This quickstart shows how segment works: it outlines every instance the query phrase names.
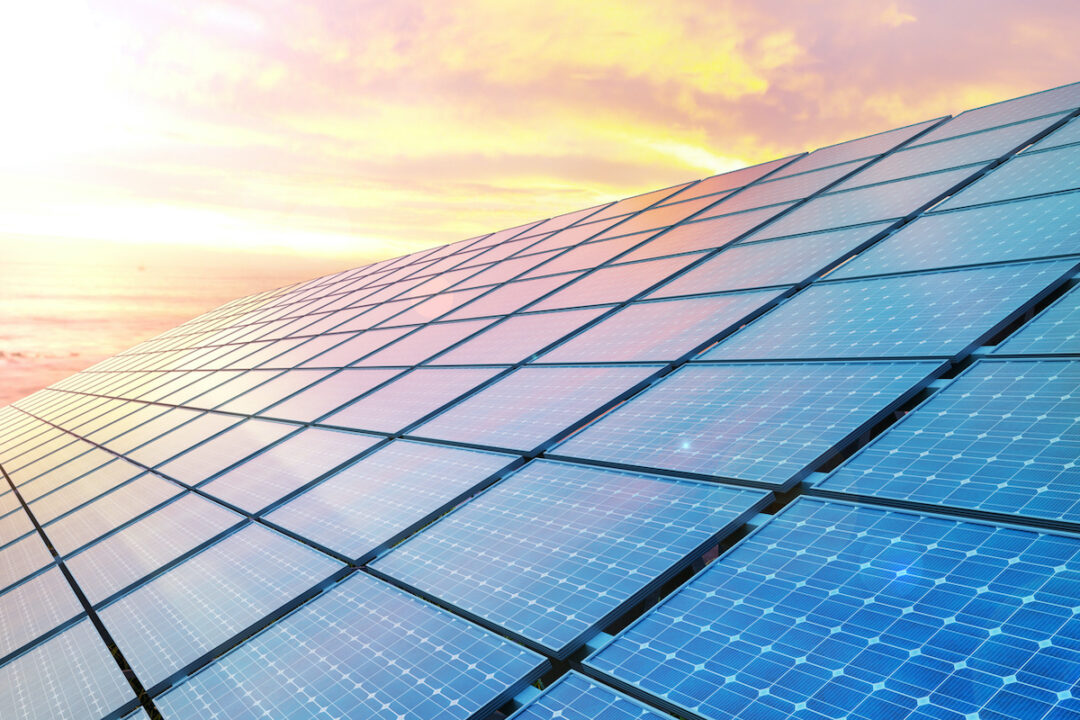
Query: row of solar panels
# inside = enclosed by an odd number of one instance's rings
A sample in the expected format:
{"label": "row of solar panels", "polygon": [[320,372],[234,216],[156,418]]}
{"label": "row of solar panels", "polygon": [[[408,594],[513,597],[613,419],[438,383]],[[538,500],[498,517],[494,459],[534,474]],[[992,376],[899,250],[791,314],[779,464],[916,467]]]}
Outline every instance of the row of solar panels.
{"label": "row of solar panels", "polygon": [[[747,718],[898,715],[961,717],[978,697],[983,717],[1039,717],[1075,706],[1060,677],[1075,662],[1067,612],[1076,538],[803,497],[606,644],[598,636],[774,500],[766,489],[789,490],[894,412],[929,394],[929,399],[828,476],[812,476],[813,492],[1069,527],[1076,522],[1076,303],[1076,236],[1078,123],[1061,111],[1080,104],[1075,87],[881,135],[231,303],[0,413],[0,459],[11,484],[0,509],[0,717],[116,717],[135,707],[135,689],[148,689],[163,717],[355,716],[484,717],[561,660],[597,646],[579,668],[520,711],[526,716],[661,716],[610,687],[683,715]],[[954,379],[955,364],[1057,295],[1051,306]],[[908,222],[941,196],[977,179],[953,198]]]}

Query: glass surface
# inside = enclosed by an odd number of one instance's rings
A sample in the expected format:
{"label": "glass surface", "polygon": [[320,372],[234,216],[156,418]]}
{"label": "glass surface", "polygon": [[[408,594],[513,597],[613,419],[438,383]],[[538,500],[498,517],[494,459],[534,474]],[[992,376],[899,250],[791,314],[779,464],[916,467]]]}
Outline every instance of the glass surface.
{"label": "glass surface", "polygon": [[293,599],[329,576],[341,567],[341,563],[258,525],[249,525],[98,611],[100,617],[129,663],[145,686],[153,687]]}
{"label": "glass surface", "polygon": [[135,699],[133,691],[89,620],[83,620],[70,628],[0,667],[0,717],[24,720],[43,720],[101,718]]}
{"label": "glass surface", "polygon": [[26,535],[17,541],[0,547],[0,592],[52,562],[52,556],[38,534],[34,533]]}
{"label": "glass surface", "polygon": [[548,666],[538,655],[362,573],[356,574],[154,701],[166,720],[219,717],[240,720],[265,718],[269,707],[277,717],[355,717],[367,720],[399,720],[403,718],[436,718],[450,720],[480,720],[516,693]]}
{"label": "glass surface", "polygon": [[728,244],[791,206],[789,204],[716,217],[708,220],[694,222],[679,226],[661,235],[624,256],[622,260],[627,262],[689,252],[714,249]]}
{"label": "glass surface", "polygon": [[887,225],[882,224],[748,244],[738,243],[667,283],[651,293],[648,297],[666,297],[798,283],[810,277],[883,230]]}
{"label": "glass surface", "polygon": [[513,316],[493,326],[459,346],[429,361],[429,365],[481,364],[513,364],[526,359],[545,347],[602,314],[607,308],[595,308],[537,313]]}
{"label": "glass surface", "polygon": [[733,335],[702,356],[706,359],[953,356],[979,340],[1057,280],[1075,263],[1068,261],[1017,264],[817,284],[794,296],[791,300]]}
{"label": "glass surface", "polygon": [[657,366],[635,366],[631,367],[524,367],[516,370],[492,385],[460,402],[412,431],[414,436],[457,441],[510,449],[531,450],[617,397],[656,371]]}
{"label": "glass surface", "polygon": [[570,671],[545,689],[543,693],[510,716],[509,720],[615,720],[672,720],[670,716],[650,708],[628,696],[606,687],[575,671]]}
{"label": "glass surface", "polygon": [[610,260],[647,238],[646,234],[592,241],[567,250],[545,263],[527,273],[522,277],[537,277],[572,271],[589,270]]}
{"label": "glass surface", "polygon": [[195,494],[188,493],[117,532],[67,558],[65,562],[79,586],[92,604],[97,604],[167,563],[176,559],[241,521],[243,517]]}
{"label": "glass surface", "polygon": [[419,368],[405,374],[378,390],[325,419],[324,424],[357,429],[392,433],[397,432],[414,423],[501,372],[504,368]]}
{"label": "glass surface", "polygon": [[941,205],[939,209],[948,209],[1080,188],[1080,144],[1034,153],[1020,154],[971,185]]}
{"label": "glass surface", "polygon": [[60,570],[54,567],[0,594],[0,658],[4,657],[56,627],[82,613],[82,607]]}
{"label": "glass surface", "polygon": [[698,259],[699,255],[681,255],[673,257],[602,267],[583,276],[563,289],[531,306],[529,310],[545,310],[622,302],[632,298]]}
{"label": "glass surface", "polygon": [[800,200],[826,188],[863,165],[863,161],[856,161],[803,173],[785,176],[775,179],[771,178],[744,189],[728,198],[707,214],[738,212]]}
{"label": "glass surface", "polygon": [[695,184],[689,186],[665,202],[677,201],[717,193],[742,187],[751,183],[774,171],[792,160],[794,156],[790,156],[706,178]]}
{"label": "glass surface", "polygon": [[924,215],[838,269],[830,279],[993,262],[1023,260],[1080,252],[1080,192],[1065,194],[956,211]]}
{"label": "glass surface", "polygon": [[[302,364],[307,367],[344,367],[392,342],[411,330],[408,326],[388,328],[379,328],[360,333],[319,355],[315,356]],[[336,335],[340,339],[345,339],[348,335]]]}
{"label": "glass surface", "polygon": [[585,331],[538,358],[537,362],[674,361],[707,341],[780,295],[783,290],[765,290],[687,299],[632,303]]}
{"label": "glass surface", "polygon": [[550,451],[552,455],[583,458],[787,486],[806,473],[809,466],[901,398],[939,366],[936,362],[906,362],[902,363],[804,363],[685,366],[591,424]]}
{"label": "glass surface", "polygon": [[563,657],[688,557],[732,528],[769,499],[764,492],[537,460],[492,487],[372,563],[373,568]]}
{"label": "glass surface", "polygon": [[501,315],[511,313],[531,303],[580,275],[580,273],[568,273],[566,274],[521,280],[508,283],[492,290],[479,299],[448,315],[446,319],[459,319]]}
{"label": "glass surface", "polygon": [[308,428],[210,481],[202,487],[205,492],[249,512],[256,512],[348,461],[378,442],[378,438],[366,435],[315,428]]}
{"label": "glass surface", "polygon": [[1076,679],[1074,600],[1080,590],[1080,539],[886,509],[800,499],[646,614],[586,661],[587,667],[707,720],[748,720],[788,716],[916,719],[977,717],[994,719],[1067,717],[1075,702],[1069,691]]}
{"label": "glass surface", "polygon": [[409,366],[417,364],[478,331],[490,324],[489,320],[471,320],[465,321],[432,323],[400,339],[379,351],[359,361],[358,365]]}
{"label": "glass surface", "polygon": [[275,442],[299,427],[294,425],[255,419],[246,421],[234,427],[157,468],[158,471],[188,485],[196,485],[235,463]]}
{"label": "glass surface", "polygon": [[473,288],[459,291],[450,291],[435,295],[423,300],[405,311],[384,322],[384,325],[405,325],[417,323],[425,323],[437,319],[445,319],[444,316],[483,293],[485,289]]}
{"label": "glass surface", "polygon": [[1000,354],[1035,354],[1080,353],[1080,287],[1075,287],[1031,320],[996,348],[994,352]]}
{"label": "glass surface", "polygon": [[1072,361],[980,361],[883,434],[816,486],[829,491],[1071,523],[1080,525],[1080,393],[1080,365]]}
{"label": "glass surface", "polygon": [[362,368],[356,369],[349,368],[336,373],[283,401],[264,410],[261,414],[270,417],[301,422],[311,422],[321,417],[399,374],[401,369]]}
{"label": "glass surface", "polygon": [[608,229],[601,237],[611,237],[627,235],[666,227],[682,221],[716,202],[717,197],[704,197],[660,206],[643,211]]}
{"label": "glass surface", "polygon": [[938,120],[929,120],[908,126],[899,128],[817,149],[780,170],[777,175],[786,175],[834,165],[885,153],[907,141],[934,124]]}
{"label": "glass surface", "polygon": [[136,462],[149,467],[153,467],[199,443],[238,423],[240,418],[219,413],[203,413],[186,423],[126,453],[125,456]]}
{"label": "glass surface", "polygon": [[369,555],[409,530],[427,521],[457,498],[470,491],[517,458],[512,456],[399,440],[395,440],[302,494],[268,515],[268,520],[322,546],[354,559]]}
{"label": "glass surface", "polygon": [[589,220],[594,221],[607,218],[614,217],[636,212],[662,201],[672,196],[677,192],[687,186],[690,183],[684,183],[679,185],[645,193],[618,201],[600,210],[594,215],[590,216]]}
{"label": "glass surface", "polygon": [[1035,152],[1041,150],[1072,144],[1080,142],[1080,122],[1075,118],[1068,123],[1023,152]]}

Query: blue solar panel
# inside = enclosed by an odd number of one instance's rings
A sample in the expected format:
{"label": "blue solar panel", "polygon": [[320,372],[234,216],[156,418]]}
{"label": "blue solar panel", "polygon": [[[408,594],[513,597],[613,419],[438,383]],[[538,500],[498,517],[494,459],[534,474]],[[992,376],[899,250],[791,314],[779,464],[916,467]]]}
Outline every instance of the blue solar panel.
{"label": "blue solar panel", "polygon": [[263,509],[351,459],[376,444],[380,439],[372,436],[313,428],[309,428],[275,446],[205,484],[202,489],[210,495],[250,512],[257,512]]}
{"label": "blue solar panel", "polygon": [[1080,188],[1080,146],[1073,145],[1041,152],[1020,154],[941,205],[941,209],[947,209]]}
{"label": "blue solar panel", "polygon": [[538,358],[538,362],[661,361],[676,360],[780,296],[784,290],[763,290],[684,299],[633,303]]}
{"label": "blue solar panel", "polygon": [[1076,286],[1022,327],[993,351],[998,354],[1041,354],[1080,353],[1080,286]]}
{"label": "blue solar panel", "polygon": [[664,297],[800,283],[887,228],[887,222],[863,227],[750,243],[738,243],[667,283],[651,293],[648,297]]}
{"label": "blue solar panel", "polygon": [[397,432],[414,423],[498,374],[504,368],[420,368],[404,374],[391,382],[323,420],[325,424],[358,429],[392,433]]}
{"label": "blue solar panel", "polygon": [[363,559],[446,510],[448,505],[483,483],[495,473],[517,459],[512,456],[399,440],[395,440],[302,494],[268,515],[267,520],[348,558]]}
{"label": "blue solar panel", "polygon": [[165,719],[220,718],[239,720],[273,717],[353,717],[368,720],[399,720],[403,718],[481,719],[511,697],[548,666],[540,656],[360,572],[154,701]]}
{"label": "blue solar panel", "polygon": [[100,610],[99,615],[144,686],[153,687],[230,640],[235,635],[331,576],[342,564],[256,524],[247,526]]}
{"label": "blue solar panel", "polygon": [[829,276],[831,279],[993,262],[1025,260],[1060,255],[1080,253],[1080,192],[923,216],[872,248],[861,254]]}
{"label": "blue solar panel", "polygon": [[371,568],[563,658],[675,570],[735,528],[770,500],[769,493],[546,461],[534,461],[372,563]]}
{"label": "blue solar panel", "polygon": [[91,603],[98,603],[167,563],[176,559],[241,521],[242,517],[196,495],[189,493],[66,559],[66,565]]}
{"label": "blue solar panel", "polygon": [[1080,393],[1080,364],[1066,360],[980,361],[817,485],[821,490],[976,511],[1080,525]]}
{"label": "blue solar panel", "polygon": [[710,720],[748,720],[800,718],[1008,720],[1070,717],[1078,704],[1072,693],[1080,664],[1075,607],[1080,588],[1080,538],[869,507],[803,499],[794,503],[584,661],[588,668],[686,713]]}
{"label": "blue solar panel", "polygon": [[890,357],[952,357],[985,340],[998,327],[1057,284],[1077,264],[1075,260],[1017,264],[816,284],[729,338],[702,356],[706,359]]}
{"label": "blue solar panel", "polygon": [[89,620],[84,620],[0,667],[0,717],[22,720],[81,720],[104,717],[133,703],[135,699],[133,691]]}
{"label": "blue solar panel", "polygon": [[49,631],[80,614],[83,609],[60,570],[54,567],[0,594],[0,658],[4,657]]}
{"label": "blue solar panel", "polygon": [[36,533],[24,537],[0,548],[0,592],[36,571],[51,563],[52,555]]}
{"label": "blue solar panel", "polygon": [[486,388],[462,401],[415,429],[410,434],[420,437],[487,445],[497,448],[532,450],[627,391],[656,371],[657,366],[597,367],[574,366],[570,367],[527,367],[518,369]]}
{"label": "blue solar panel", "polygon": [[630,697],[598,683],[587,677],[576,672],[570,672],[548,687],[541,695],[518,710],[507,720],[671,720],[670,716],[653,709]]}
{"label": "blue solar panel", "polygon": [[817,231],[905,217],[919,209],[973,174],[971,169],[961,169],[921,176],[852,190],[826,194],[813,199],[751,236],[756,239]]}
{"label": "blue solar panel", "polygon": [[574,435],[550,451],[552,455],[605,461],[619,464],[671,470],[788,487],[809,472],[839,444],[920,387],[940,365],[934,362],[891,363],[745,364],[684,367]]}

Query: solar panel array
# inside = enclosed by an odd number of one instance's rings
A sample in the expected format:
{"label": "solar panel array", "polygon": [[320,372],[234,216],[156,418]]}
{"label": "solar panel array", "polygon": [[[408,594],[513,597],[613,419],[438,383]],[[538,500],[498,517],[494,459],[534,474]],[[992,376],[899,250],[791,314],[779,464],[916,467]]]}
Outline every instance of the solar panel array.
{"label": "solar panel array", "polygon": [[1080,715],[1080,87],[1071,85],[238,299],[0,410],[0,718],[257,718],[772,719],[1065,720]]}

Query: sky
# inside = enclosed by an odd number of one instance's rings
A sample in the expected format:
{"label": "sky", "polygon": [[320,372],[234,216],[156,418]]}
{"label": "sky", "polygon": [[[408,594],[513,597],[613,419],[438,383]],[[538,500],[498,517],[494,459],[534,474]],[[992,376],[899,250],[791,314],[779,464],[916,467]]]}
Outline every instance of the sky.
{"label": "sky", "polygon": [[0,283],[0,404],[4,404],[237,296],[633,194],[1078,80],[1080,17],[1074,2],[809,0],[666,0],[654,2],[472,0],[368,2],[361,0],[237,1],[35,0],[0,10]]}

